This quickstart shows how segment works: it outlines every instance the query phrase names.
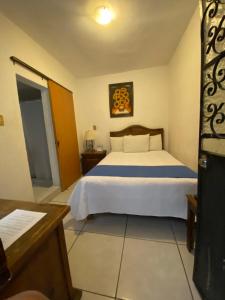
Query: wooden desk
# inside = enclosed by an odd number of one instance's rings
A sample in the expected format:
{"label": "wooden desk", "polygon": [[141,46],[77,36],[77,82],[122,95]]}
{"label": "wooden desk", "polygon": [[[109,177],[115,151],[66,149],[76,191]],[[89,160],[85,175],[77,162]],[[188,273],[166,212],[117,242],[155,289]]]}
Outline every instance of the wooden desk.
{"label": "wooden desk", "polygon": [[72,285],[66,247],[62,220],[69,211],[69,207],[64,205],[38,204],[33,203],[9,200],[0,200],[0,219],[17,208],[48,213],[39,222],[21,237],[5,251],[9,270],[11,273],[11,280],[0,288],[0,300],[8,297],[25,290],[36,290],[41,292],[52,300],[69,300],[80,299],[81,295],[80,291],[74,289]]}

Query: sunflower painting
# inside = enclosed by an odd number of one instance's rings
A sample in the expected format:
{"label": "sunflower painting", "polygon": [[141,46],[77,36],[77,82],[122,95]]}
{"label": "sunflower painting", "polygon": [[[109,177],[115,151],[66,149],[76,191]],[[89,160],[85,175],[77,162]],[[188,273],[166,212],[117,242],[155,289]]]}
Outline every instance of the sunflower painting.
{"label": "sunflower painting", "polygon": [[133,116],[133,82],[124,82],[126,83],[121,83],[109,84],[109,95],[110,115],[112,117],[124,117]]}

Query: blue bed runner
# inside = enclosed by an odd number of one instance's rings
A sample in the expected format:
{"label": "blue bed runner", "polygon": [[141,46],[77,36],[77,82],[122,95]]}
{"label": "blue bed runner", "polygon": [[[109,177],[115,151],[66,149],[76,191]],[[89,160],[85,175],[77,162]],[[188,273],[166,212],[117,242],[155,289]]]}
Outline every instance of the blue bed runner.
{"label": "blue bed runner", "polygon": [[97,165],[86,174],[86,176],[104,176],[127,177],[141,177],[170,178],[197,178],[197,174],[190,169],[185,166],[130,166],[110,165]]}

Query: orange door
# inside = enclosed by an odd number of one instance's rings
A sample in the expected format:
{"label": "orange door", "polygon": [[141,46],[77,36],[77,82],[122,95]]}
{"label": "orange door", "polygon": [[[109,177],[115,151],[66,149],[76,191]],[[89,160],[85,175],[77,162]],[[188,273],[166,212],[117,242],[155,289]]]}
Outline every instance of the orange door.
{"label": "orange door", "polygon": [[79,151],[78,147],[76,127],[74,109],[73,98],[73,94],[68,90],[53,81],[49,80],[48,83],[49,92],[51,101],[52,115],[55,133],[60,175],[62,192],[72,184],[81,176],[80,166]]}

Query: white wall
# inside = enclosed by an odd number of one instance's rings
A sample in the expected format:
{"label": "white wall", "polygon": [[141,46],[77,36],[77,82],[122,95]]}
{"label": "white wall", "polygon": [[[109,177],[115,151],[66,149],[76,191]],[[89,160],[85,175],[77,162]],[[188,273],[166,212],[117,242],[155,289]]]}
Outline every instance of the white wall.
{"label": "white wall", "polygon": [[[93,124],[97,126],[97,139],[96,144],[102,144],[105,149],[109,150],[109,132],[115,130],[119,130],[133,124],[139,124],[152,128],[163,127],[165,130],[166,143],[167,145],[168,125],[168,100],[169,96],[168,75],[168,67],[156,67],[158,68],[153,68],[108,75],[89,78],[79,80],[78,85],[79,87],[77,101],[77,118],[80,130],[79,133],[79,137],[80,151],[83,143],[83,137],[86,130],[91,129]],[[133,81],[134,85],[134,117],[110,118],[109,103],[109,97],[108,84],[123,82]]]}
{"label": "white wall", "polygon": [[[30,201],[34,201],[25,145],[23,131],[16,84],[15,67],[8,57],[15,56],[41,71],[50,77],[73,91],[76,99],[76,92],[74,89],[76,86],[76,79],[66,69],[49,54],[35,42],[18,27],[2,15],[0,13],[0,67],[0,84],[1,88],[0,103],[0,114],[4,115],[5,126],[0,127],[0,198],[7,199],[13,199]],[[27,73],[31,77],[36,77],[31,74]],[[77,127],[79,131],[79,123]]]}
{"label": "white wall", "polygon": [[200,16],[198,8],[194,14],[177,48],[169,65],[169,73],[171,92],[169,104],[169,151],[177,158],[190,167],[195,170],[197,169],[198,145],[199,123],[200,95]]}

